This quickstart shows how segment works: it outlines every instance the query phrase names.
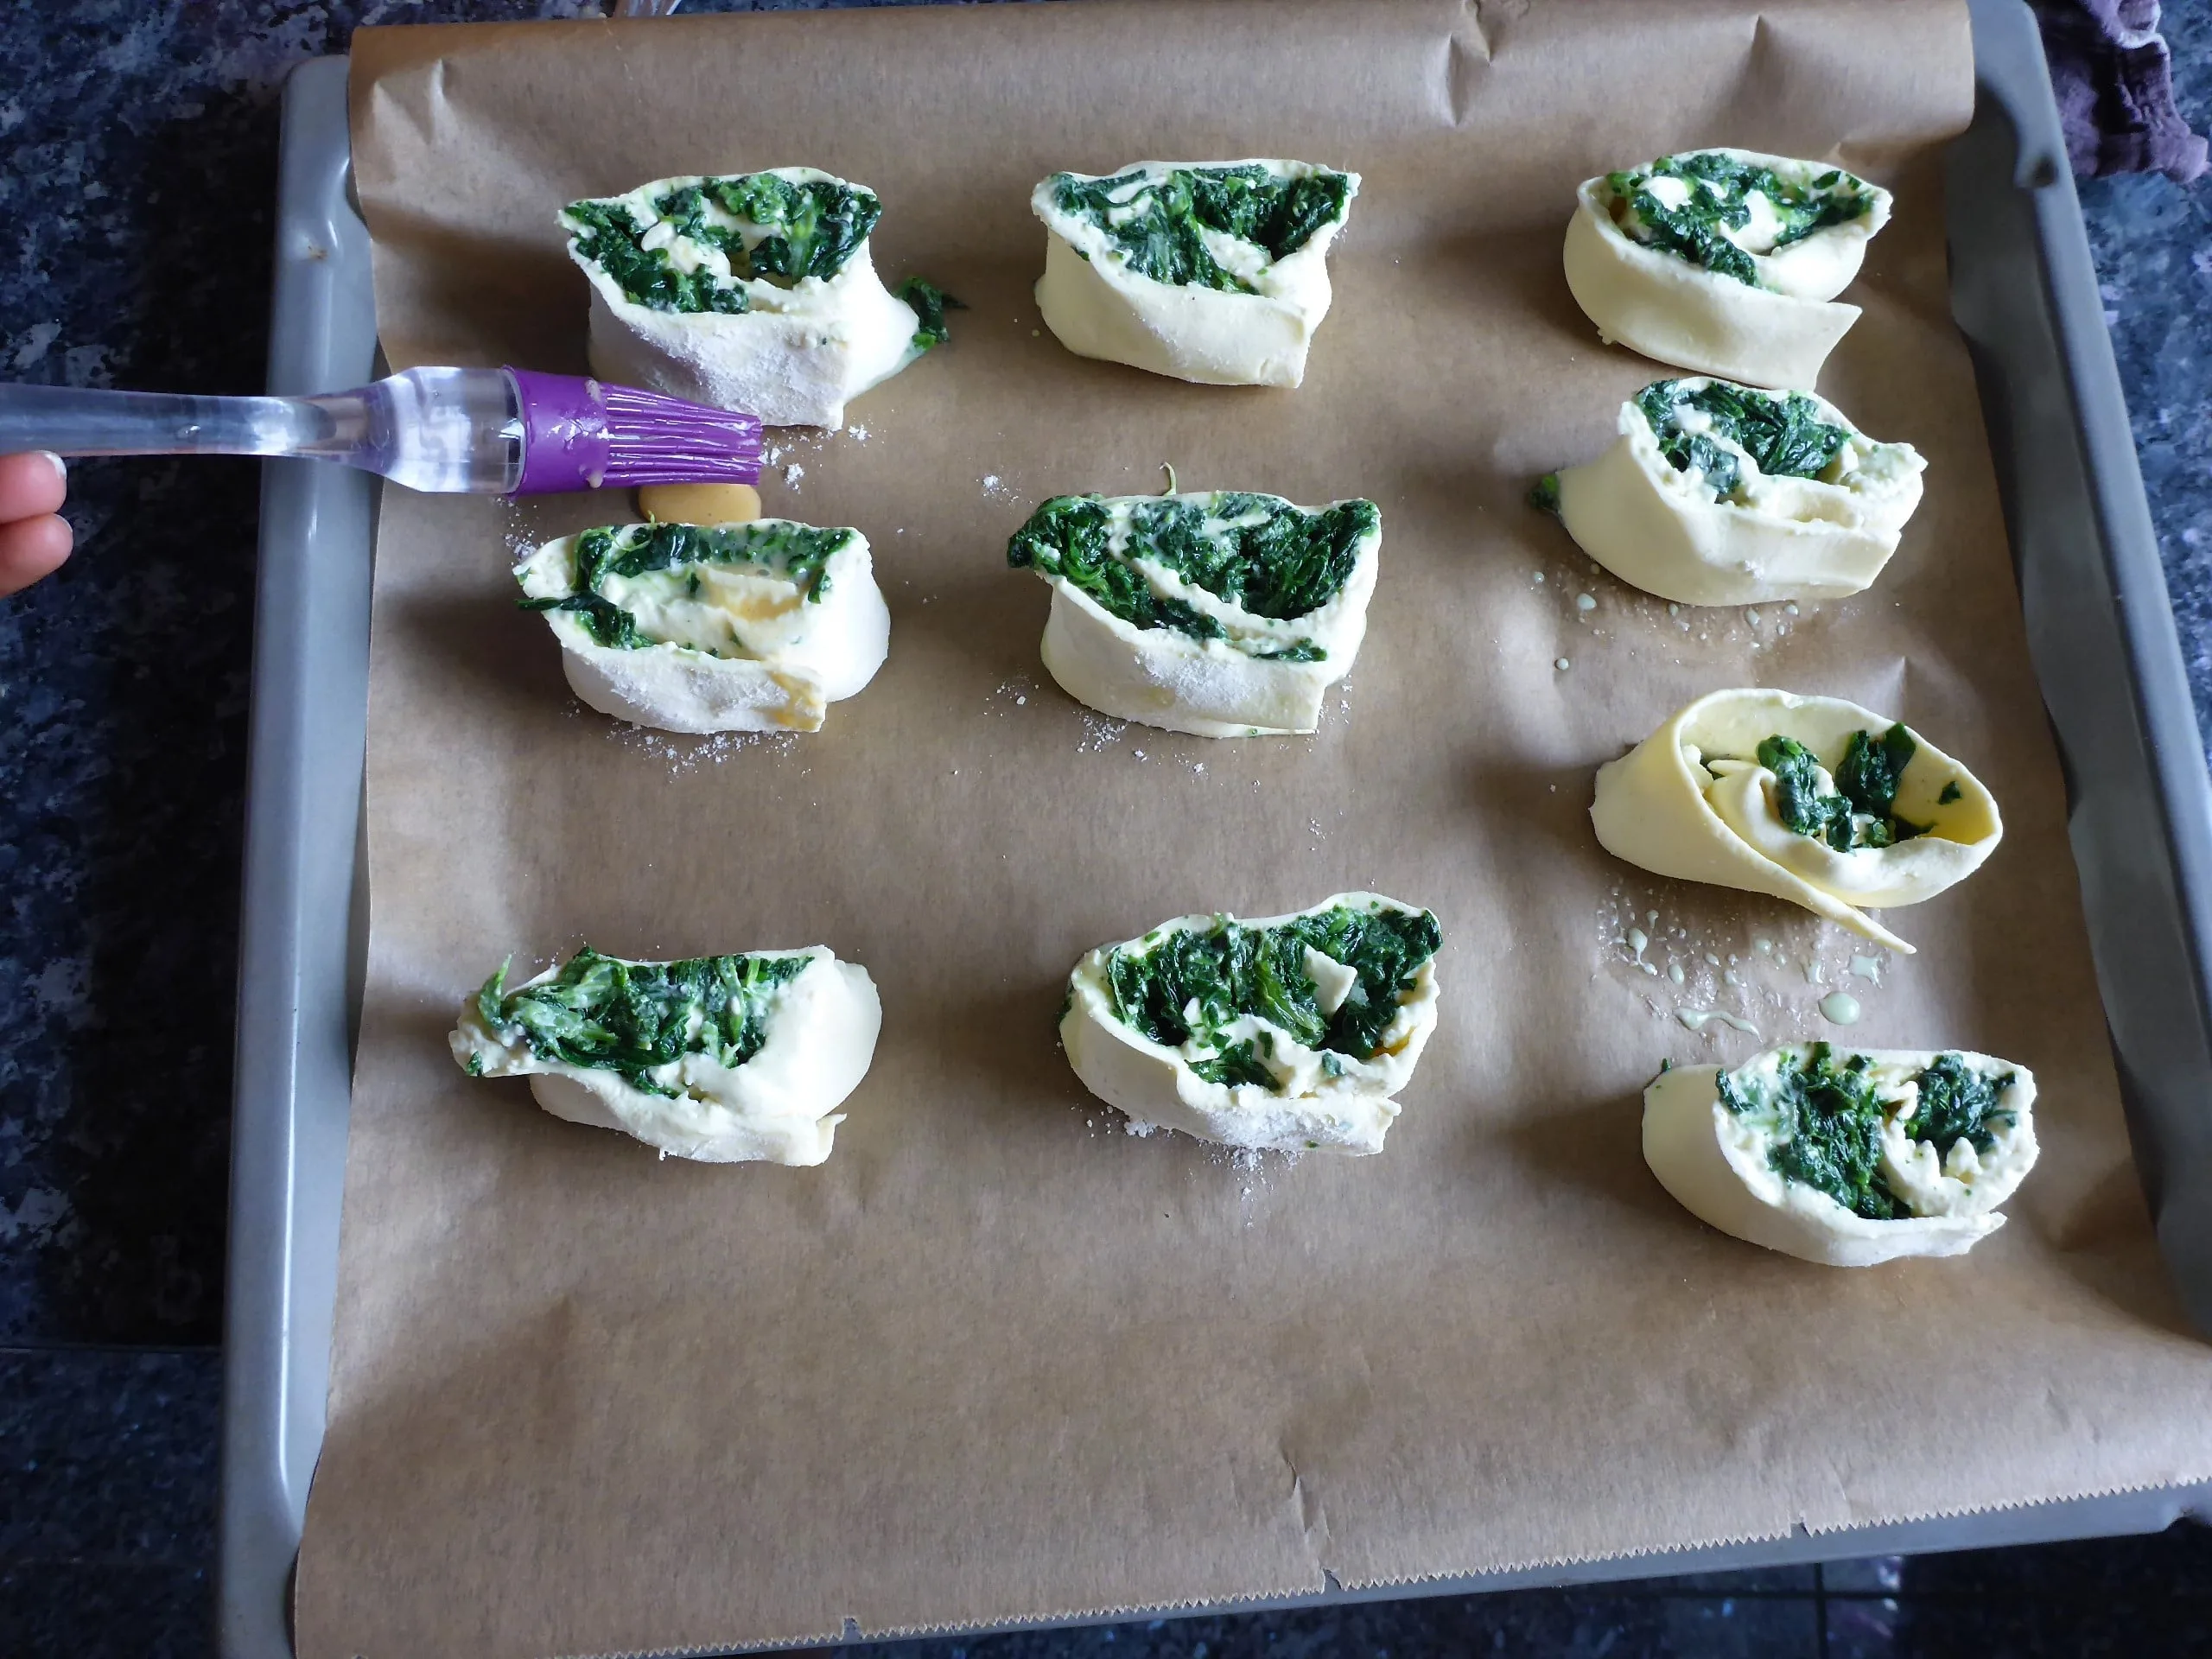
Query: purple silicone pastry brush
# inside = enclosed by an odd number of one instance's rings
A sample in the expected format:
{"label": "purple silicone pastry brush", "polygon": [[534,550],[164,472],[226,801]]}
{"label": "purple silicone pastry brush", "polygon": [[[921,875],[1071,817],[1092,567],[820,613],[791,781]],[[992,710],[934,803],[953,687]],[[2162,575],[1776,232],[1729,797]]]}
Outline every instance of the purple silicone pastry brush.
{"label": "purple silicone pastry brush", "polygon": [[756,481],[760,472],[762,429],[757,418],[628,387],[520,370],[430,367],[408,370],[355,391],[306,397],[220,397],[26,385],[0,385],[0,453],[39,448],[67,456],[201,454],[310,457],[338,461],[429,493],[539,493],[663,483]]}

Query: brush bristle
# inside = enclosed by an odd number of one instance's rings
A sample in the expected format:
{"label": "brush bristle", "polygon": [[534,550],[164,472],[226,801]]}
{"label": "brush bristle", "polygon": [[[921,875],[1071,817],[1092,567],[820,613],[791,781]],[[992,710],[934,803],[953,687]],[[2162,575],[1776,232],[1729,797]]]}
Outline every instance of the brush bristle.
{"label": "brush bristle", "polygon": [[600,394],[607,421],[607,463],[602,483],[613,487],[658,484],[757,481],[761,466],[762,426],[755,416],[714,408],[632,387],[602,384]]}

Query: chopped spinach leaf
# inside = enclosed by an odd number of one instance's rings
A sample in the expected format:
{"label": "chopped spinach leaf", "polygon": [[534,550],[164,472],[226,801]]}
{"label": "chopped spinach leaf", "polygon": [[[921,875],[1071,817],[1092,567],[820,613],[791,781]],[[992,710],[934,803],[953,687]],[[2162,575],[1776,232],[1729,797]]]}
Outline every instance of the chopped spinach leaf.
{"label": "chopped spinach leaf", "polygon": [[1882,1113],[1863,1057],[1855,1055],[1838,1066],[1830,1044],[1811,1044],[1801,1060],[1778,1071],[1770,1090],[1752,1087],[1725,1070],[1716,1079],[1720,1101],[1735,1116],[1772,1119],[1776,1138],[1769,1153],[1769,1166],[1783,1177],[1820,1190],[1853,1213],[1875,1220],[1896,1219],[1910,1212],[1891,1191],[1879,1172]]}
{"label": "chopped spinach leaf", "polygon": [[652,1074],[690,1054],[704,1054],[734,1068],[757,1054],[766,1040],[766,1015],[775,991],[809,967],[812,957],[721,956],[664,963],[627,963],[585,947],[550,980],[509,993],[504,988],[509,964],[503,964],[478,993],[477,1011],[487,1030],[502,1043],[520,1040],[540,1059],[613,1072],[642,1092],[673,1098],[682,1090]]}
{"label": "chopped spinach leaf", "polygon": [[[1608,174],[1605,190],[1615,221],[1630,238],[1750,286],[1759,286],[1754,256],[1726,233],[1746,229],[1753,217],[1748,199],[1754,192],[1766,199],[1779,223],[1768,251],[1778,250],[1828,226],[1854,220],[1870,211],[1873,199],[1868,186],[1851,175],[1831,169],[1802,186],[1791,184],[1770,168],[1716,153],[1706,152],[1659,158],[1648,168]],[[1654,190],[1654,180],[1676,181],[1674,188]],[[1669,206],[1667,197],[1682,196],[1679,206]]]}
{"label": "chopped spinach leaf", "polygon": [[1967,1139],[1979,1154],[1991,1150],[1995,1129],[2012,1125],[2016,1114],[1998,1108],[1999,1098],[2013,1081],[2013,1076],[1987,1077],[1968,1068],[1961,1054],[1948,1052],[1939,1054],[1929,1068],[1917,1074],[1918,1100],[1913,1118],[1899,1125],[1914,1141],[1931,1143],[1940,1154],[1947,1154],[1960,1139]]}
{"label": "chopped spinach leaf", "polygon": [[638,630],[633,614],[596,594],[584,592],[556,597],[527,598],[518,602],[520,608],[529,611],[555,611],[575,613],[594,643],[605,649],[640,649],[655,643]]}
{"label": "chopped spinach leaf", "polygon": [[907,276],[895,289],[896,296],[916,311],[918,326],[911,343],[916,351],[926,351],[950,340],[945,312],[949,309],[967,309],[964,302],[918,276]]}
{"label": "chopped spinach leaf", "polygon": [[[1116,616],[1141,628],[1168,627],[1201,639],[1229,637],[1220,621],[1180,600],[1159,594],[1135,561],[1149,561],[1254,617],[1290,621],[1317,610],[1340,592],[1357,563],[1361,543],[1379,526],[1379,511],[1371,502],[1354,499],[1312,513],[1275,496],[1230,491],[1205,498],[1145,497],[1117,504],[1096,496],[1058,497],[1045,501],[1008,543],[1008,565],[1062,577]],[[1234,642],[1256,658],[1292,662],[1323,661],[1326,652],[1308,639],[1282,644]],[[1125,528],[1117,550],[1117,521]]]}
{"label": "chopped spinach leaf", "polygon": [[604,270],[631,302],[665,312],[743,314],[750,308],[744,289],[720,283],[713,272],[702,267],[686,273],[677,269],[663,250],[646,250],[640,245],[648,227],[640,226],[623,203],[583,200],[569,204],[563,215],[575,238],[576,251]]}
{"label": "chopped spinach leaf", "polygon": [[1275,1077],[1259,1056],[1253,1041],[1249,1039],[1227,1047],[1213,1058],[1192,1062],[1192,1072],[1208,1082],[1230,1086],[1246,1085],[1273,1086]]}
{"label": "chopped spinach leaf", "polygon": [[[563,213],[580,254],[601,267],[631,302],[663,312],[742,314],[750,307],[742,283],[758,279],[786,289],[810,276],[827,281],[837,274],[874,228],[882,212],[879,198],[865,189],[826,179],[797,181],[765,173],[709,178],[664,192],[651,201],[655,224],[640,225],[632,209],[620,199],[572,201]],[[645,248],[645,239],[662,222],[696,250],[712,250],[724,256],[730,271],[727,280],[704,264],[683,271],[666,248]],[[715,211],[741,223],[721,222]]]}
{"label": "chopped spinach leaf", "polygon": [[[1113,950],[1106,962],[1106,977],[1116,1018],[1152,1039],[1169,1046],[1216,1040],[1216,1033],[1245,1014],[1262,1018],[1302,1045],[1363,1059],[1371,1058],[1420,971],[1440,946],[1440,930],[1433,913],[1342,906],[1262,929],[1223,919],[1210,929],[1181,931]],[[1333,1014],[1325,1014],[1303,962],[1308,946],[1354,970],[1357,982]],[[1233,1047],[1205,1065],[1236,1064]]]}
{"label": "chopped spinach leaf", "polygon": [[[1662,380],[1645,387],[1634,401],[1656,435],[1662,455],[1676,472],[1698,471],[1718,500],[1734,497],[1743,480],[1736,454],[1713,441],[1715,436],[1740,447],[1765,476],[1815,477],[1826,468],[1851,435],[1847,429],[1821,422],[1817,405],[1800,392],[1777,397],[1753,389],[1715,380],[1693,391],[1681,380]],[[1687,430],[1684,410],[1694,410],[1704,418],[1698,431]]]}
{"label": "chopped spinach leaf", "polygon": [[1918,747],[1910,732],[1902,723],[1896,723],[1878,741],[1864,730],[1851,734],[1842,761],[1835,774],[1837,786],[1859,812],[1879,817],[1890,817],[1901,778]]}
{"label": "chopped spinach leaf", "polygon": [[1779,734],[1768,737],[1757,747],[1758,762],[1776,776],[1776,813],[1787,830],[1824,841],[1837,852],[1885,847],[1928,833],[1928,828],[1896,817],[1892,810],[1899,779],[1917,747],[1907,728],[1898,722],[1878,741],[1866,732],[1853,733],[1833,779],[1838,793],[1826,794],[1819,789],[1817,757],[1798,741]]}
{"label": "chopped spinach leaf", "polygon": [[1238,238],[1262,250],[1270,261],[1285,258],[1345,213],[1351,191],[1348,175],[1326,170],[1296,178],[1281,178],[1262,166],[1176,168],[1156,179],[1140,170],[1099,180],[1058,173],[1051,180],[1055,206],[1101,228],[1129,270],[1163,283],[1245,294],[1257,292],[1250,283],[1222,266],[1206,246],[1203,232],[1209,230]]}
{"label": "chopped spinach leaf", "polygon": [[1526,497],[1528,505],[1540,511],[1557,516],[1561,510],[1558,473],[1544,474],[1532,487]]}
{"label": "chopped spinach leaf", "polygon": [[1954,780],[1946,784],[1938,797],[1938,804],[1946,805],[1954,804],[1961,798],[1961,790],[1957,781]]}
{"label": "chopped spinach leaf", "polygon": [[[733,271],[789,288],[807,276],[827,280],[836,276],[878,223],[882,211],[880,199],[866,189],[830,180],[793,181],[766,173],[709,179],[700,188],[731,215],[765,233],[747,249],[738,231],[708,226],[715,245],[729,255]],[[658,206],[664,217],[671,216],[665,198]],[[688,217],[678,233],[690,234]]]}

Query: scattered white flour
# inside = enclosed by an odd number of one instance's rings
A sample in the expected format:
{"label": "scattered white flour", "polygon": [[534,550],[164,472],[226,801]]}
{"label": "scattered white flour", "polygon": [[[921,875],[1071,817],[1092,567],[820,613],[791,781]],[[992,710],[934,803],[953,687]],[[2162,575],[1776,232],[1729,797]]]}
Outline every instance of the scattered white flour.
{"label": "scattered white flour", "polygon": [[863,425],[855,424],[849,429],[851,435],[856,442],[866,442],[869,437],[869,429]]}
{"label": "scattered white flour", "polygon": [[1013,708],[1026,707],[1031,695],[1036,689],[1034,683],[1026,675],[1016,675],[1001,683],[987,699],[987,709],[1003,719]]}
{"label": "scattered white flour", "polygon": [[1077,746],[1078,753],[1097,753],[1121,741],[1127,733],[1128,723],[1085,711],[1082,716],[1084,733]]}
{"label": "scattered white flour", "polygon": [[[614,721],[606,727],[607,737],[626,747],[669,762],[671,775],[682,775],[696,770],[702,764],[720,765],[744,752],[763,748],[778,756],[788,756],[796,752],[800,734],[794,733],[724,733],[702,736],[669,734],[627,722]],[[582,707],[572,702],[572,712]]]}
{"label": "scattered white flour", "polygon": [[783,467],[783,477],[787,486],[796,493],[800,492],[801,480],[806,476],[804,466],[794,463]]}

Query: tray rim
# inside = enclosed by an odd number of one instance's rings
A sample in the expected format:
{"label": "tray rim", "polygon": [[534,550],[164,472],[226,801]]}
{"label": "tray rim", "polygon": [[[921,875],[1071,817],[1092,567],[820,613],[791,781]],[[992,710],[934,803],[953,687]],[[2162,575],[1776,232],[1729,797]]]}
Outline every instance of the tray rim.
{"label": "tray rim", "polygon": [[[325,1417],[364,893],[359,842],[376,480],[334,467],[276,460],[264,463],[260,523],[232,1130],[217,1606],[224,1659],[283,1659],[290,1655],[291,1576]],[[2015,185],[2033,191],[2047,288],[2123,624],[2171,855],[2192,899],[2190,943],[2212,939],[2212,792],[2091,261],[2034,21],[2024,0],[1971,0],[1978,88],[1993,92],[2020,137]],[[1222,1602],[961,1628],[959,1633],[1064,1628],[1137,1617],[1268,1611],[1644,1578],[2159,1531],[2183,1518],[2212,1522],[2212,1483],[2142,1489],[1895,1522],[1458,1576]],[[352,205],[345,56],[300,64],[284,85],[268,387],[276,394],[340,390],[371,378],[376,350],[368,235]]]}

